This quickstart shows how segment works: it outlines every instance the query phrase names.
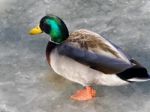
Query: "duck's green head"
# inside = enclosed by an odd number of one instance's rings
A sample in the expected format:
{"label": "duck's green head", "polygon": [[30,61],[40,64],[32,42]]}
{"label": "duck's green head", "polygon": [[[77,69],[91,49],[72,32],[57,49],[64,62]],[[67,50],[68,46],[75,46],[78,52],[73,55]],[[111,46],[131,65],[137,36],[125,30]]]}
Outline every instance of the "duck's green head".
{"label": "duck's green head", "polygon": [[48,34],[51,38],[50,40],[53,42],[57,43],[61,43],[68,38],[69,34],[68,30],[64,22],[58,17],[53,15],[49,15],[44,17],[40,20],[40,22],[39,26],[36,27],[30,30],[29,34],[32,35],[40,34],[44,32]]}

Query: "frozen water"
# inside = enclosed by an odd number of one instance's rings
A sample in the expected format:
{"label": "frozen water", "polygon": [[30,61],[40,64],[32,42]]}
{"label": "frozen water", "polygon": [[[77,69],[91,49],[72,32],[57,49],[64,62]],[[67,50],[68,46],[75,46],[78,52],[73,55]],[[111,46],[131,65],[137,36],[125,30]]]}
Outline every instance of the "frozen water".
{"label": "frozen water", "polygon": [[69,97],[74,91],[82,87],[79,85],[66,80],[52,72],[52,71],[48,66],[45,56],[45,48],[48,41],[46,34],[39,35],[34,37],[29,36],[27,32],[30,28],[37,24],[41,18],[47,13],[51,13],[59,16],[64,19],[70,31],[81,28],[85,28],[99,33],[108,39],[125,49],[129,54],[139,61],[150,70],[150,37],[149,39],[150,31],[150,0],[25,0],[0,0],[0,9],[1,7],[0,16],[0,112],[150,112],[150,82],[147,82],[118,87],[112,87],[96,86],[98,96],[93,100],[85,102],[78,102],[70,100]]}

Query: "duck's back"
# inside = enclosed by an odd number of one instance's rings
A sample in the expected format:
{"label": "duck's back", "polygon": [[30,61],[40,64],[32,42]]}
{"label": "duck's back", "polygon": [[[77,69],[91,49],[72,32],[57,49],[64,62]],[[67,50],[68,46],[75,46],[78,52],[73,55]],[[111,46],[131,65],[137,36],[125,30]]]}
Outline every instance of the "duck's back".
{"label": "duck's back", "polygon": [[77,48],[78,48],[90,51],[91,52],[102,55],[114,58],[120,59],[126,62],[126,63],[130,63],[129,59],[128,58],[122,50],[118,49],[115,45],[111,43],[107,40],[98,34],[94,32],[84,29],[80,29],[80,30],[75,31],[72,33],[71,33],[69,37],[66,41],[68,43]]}

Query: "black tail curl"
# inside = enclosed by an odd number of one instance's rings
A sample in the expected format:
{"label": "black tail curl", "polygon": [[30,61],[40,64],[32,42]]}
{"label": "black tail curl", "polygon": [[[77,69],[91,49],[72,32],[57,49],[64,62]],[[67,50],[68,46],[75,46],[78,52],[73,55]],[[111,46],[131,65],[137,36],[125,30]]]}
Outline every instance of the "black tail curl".
{"label": "black tail curl", "polygon": [[132,67],[127,69],[126,70],[122,72],[117,74],[117,76],[121,78],[121,79],[129,82],[131,82],[127,80],[134,78],[141,79],[150,79],[150,75],[148,73],[146,68],[138,65],[136,65]]}

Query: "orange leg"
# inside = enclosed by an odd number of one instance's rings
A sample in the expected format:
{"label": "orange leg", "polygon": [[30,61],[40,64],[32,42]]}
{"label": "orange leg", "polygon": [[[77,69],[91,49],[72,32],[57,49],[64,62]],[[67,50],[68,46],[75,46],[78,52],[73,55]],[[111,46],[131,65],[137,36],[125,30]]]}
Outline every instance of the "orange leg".
{"label": "orange leg", "polygon": [[91,87],[90,86],[86,86],[84,89],[80,90],[78,90],[75,94],[70,97],[75,100],[82,101],[89,100],[95,97],[96,95],[96,90],[95,90]]}

